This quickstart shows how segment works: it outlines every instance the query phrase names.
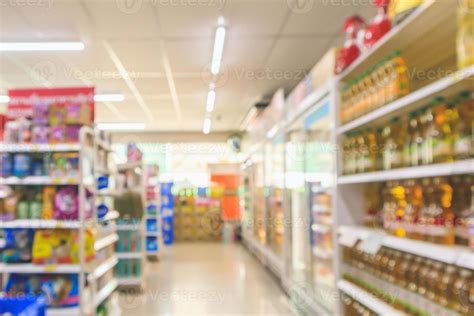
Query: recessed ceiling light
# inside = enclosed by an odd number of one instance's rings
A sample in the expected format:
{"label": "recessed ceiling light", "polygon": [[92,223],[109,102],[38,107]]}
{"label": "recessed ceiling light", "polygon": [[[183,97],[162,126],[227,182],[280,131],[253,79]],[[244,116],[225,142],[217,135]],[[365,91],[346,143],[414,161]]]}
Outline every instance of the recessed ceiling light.
{"label": "recessed ceiling light", "polygon": [[127,122],[121,123],[115,122],[113,123],[98,123],[96,124],[98,129],[102,130],[115,131],[120,131],[139,130],[144,130],[145,128],[146,127],[144,123],[137,123]]}
{"label": "recessed ceiling light", "polygon": [[99,102],[119,102],[124,101],[124,95],[122,94],[98,94],[94,95],[94,101]]}
{"label": "recessed ceiling light", "polygon": [[206,105],[206,111],[209,113],[211,113],[214,109],[216,94],[215,90],[209,90],[208,93]]}
{"label": "recessed ceiling light", "polygon": [[83,42],[0,42],[0,51],[77,51],[84,50],[85,46]]}
{"label": "recessed ceiling light", "polygon": [[10,97],[6,95],[0,95],[0,103],[8,103],[10,101]]}
{"label": "recessed ceiling light", "polygon": [[221,65],[224,45],[225,40],[226,30],[224,26],[219,26],[216,30],[215,36],[215,40],[212,59],[211,68],[211,72],[215,75],[219,73]]}
{"label": "recessed ceiling light", "polygon": [[206,117],[204,120],[203,129],[203,133],[205,134],[209,134],[211,129],[211,123],[212,125],[210,117]]}

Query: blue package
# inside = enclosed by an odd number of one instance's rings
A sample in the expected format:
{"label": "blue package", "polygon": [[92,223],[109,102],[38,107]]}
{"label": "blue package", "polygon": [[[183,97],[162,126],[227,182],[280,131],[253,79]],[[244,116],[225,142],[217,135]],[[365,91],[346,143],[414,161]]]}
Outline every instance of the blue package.
{"label": "blue package", "polygon": [[13,175],[17,177],[25,177],[31,174],[31,169],[32,165],[31,156],[26,154],[15,154],[13,158]]}
{"label": "blue package", "polygon": [[97,215],[99,219],[103,218],[107,214],[109,210],[106,204],[102,203],[98,205],[97,210]]}
{"label": "blue package", "polygon": [[45,297],[48,306],[59,307],[69,307],[78,306],[79,300],[79,284],[77,275],[61,275],[53,274],[27,275],[11,274],[8,279],[5,289],[7,294],[11,293],[16,295],[21,294],[25,296],[35,296],[40,295]]}
{"label": "blue package", "polygon": [[99,176],[97,180],[97,188],[98,190],[105,189],[109,186],[108,185],[109,181],[108,176]]}
{"label": "blue package", "polygon": [[44,169],[44,165],[42,161],[34,161],[32,167],[32,175],[35,176],[42,176],[45,174]]}
{"label": "blue package", "polygon": [[12,176],[12,157],[10,154],[6,153],[5,154],[1,154],[0,158],[1,168],[1,176],[4,177],[8,177]]}
{"label": "blue package", "polygon": [[41,296],[22,296],[20,297],[0,297],[0,315],[10,315],[33,316],[46,316],[46,301],[45,297]]}
{"label": "blue package", "polygon": [[5,244],[6,242],[2,255],[3,261],[9,263],[22,263],[31,262],[32,256],[32,247],[34,235],[34,231],[31,229],[4,229]]}

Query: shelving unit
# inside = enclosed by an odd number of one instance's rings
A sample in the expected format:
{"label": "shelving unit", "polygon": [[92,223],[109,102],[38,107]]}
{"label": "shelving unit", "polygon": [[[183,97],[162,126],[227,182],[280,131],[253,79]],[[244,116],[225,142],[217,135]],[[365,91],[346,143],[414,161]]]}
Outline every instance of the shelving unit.
{"label": "shelving unit", "polygon": [[[373,253],[382,247],[388,248],[468,269],[474,270],[474,252],[470,248],[462,246],[447,246],[392,236],[380,229],[371,229],[363,226],[366,206],[364,192],[371,183],[474,174],[474,159],[460,160],[450,163],[442,163],[346,175],[342,173],[343,151],[343,141],[346,134],[385,126],[392,119],[406,116],[425,107],[437,96],[450,100],[462,91],[474,91],[474,65],[458,71],[456,64],[457,0],[440,1],[426,0],[408,16],[338,76],[330,79],[317,90],[309,92],[306,78],[286,99],[286,117],[275,122],[267,122],[268,118],[276,115],[269,105],[269,113],[264,112],[255,129],[250,131],[252,145],[241,167],[245,188],[241,202],[244,214],[243,229],[243,240],[262,263],[272,270],[284,271],[280,275],[283,286],[298,305],[305,306],[309,314],[342,315],[344,309],[342,301],[337,301],[334,310],[330,311],[317,298],[318,292],[312,288],[307,258],[313,256],[317,265],[332,260],[333,279],[326,279],[324,286],[329,285],[341,293],[346,294],[380,315],[400,315],[404,313],[343,277],[349,269],[342,259],[342,246],[352,247],[358,242],[362,248]],[[342,105],[341,94],[347,85],[399,49],[407,65],[411,91],[407,95],[344,123],[338,119]],[[260,178],[264,176],[266,168],[273,172],[264,158],[265,146],[281,133],[285,135],[285,167],[284,174],[286,189],[284,196],[285,222],[292,224],[286,226],[282,266],[275,270],[275,259],[268,249],[268,236],[261,233],[269,222],[269,218],[261,215],[261,196],[255,193],[263,188]],[[324,166],[319,160],[322,153],[313,154],[309,159],[304,158],[310,148],[308,141],[312,136],[309,130],[305,135],[293,136],[292,132],[299,129],[308,130],[308,125],[317,120],[316,129],[328,128],[330,132],[329,141],[320,143],[326,149],[335,165],[328,176],[324,176],[325,169],[312,175],[305,174],[304,168],[315,163]],[[321,214],[329,213],[327,209],[312,205],[311,195],[315,193],[310,185],[312,181],[333,182],[325,188],[332,199],[331,206],[333,212],[323,220]],[[333,246],[331,250],[311,247],[313,240],[307,238],[315,232],[329,231],[327,227],[339,227],[333,230],[329,242]],[[423,303],[431,314],[453,315],[454,311],[444,310],[419,294],[416,299]],[[295,279],[298,257],[305,263],[300,265],[305,272],[301,280]],[[321,120],[322,115],[315,115],[324,105],[324,99],[330,104],[329,114]],[[379,290],[394,290],[396,294],[401,291],[387,282]],[[300,160],[297,168],[287,163],[295,158]],[[300,218],[294,218],[296,210],[303,210]],[[306,90],[296,90],[303,82]],[[297,249],[299,244],[306,244],[305,249]],[[297,226],[299,230],[288,231]],[[296,93],[299,101],[294,101]]]}
{"label": "shelving unit", "polygon": [[[117,266],[115,273],[117,280],[117,285],[121,287],[140,287],[145,288],[146,285],[144,276],[146,268],[146,228],[145,224],[146,216],[146,212],[145,173],[145,169],[142,161],[136,161],[119,164],[117,166],[117,173],[118,177],[122,176],[124,183],[119,185],[115,190],[118,196],[128,191],[139,193],[141,198],[142,204],[144,208],[142,211],[143,216],[139,219],[135,218],[127,219],[123,219],[118,223],[117,228],[120,237],[126,234],[136,234],[140,240],[135,244],[140,247],[133,252],[117,248],[116,255],[120,263],[121,267]],[[130,261],[137,262],[139,267],[138,276],[130,273],[130,275],[123,275],[120,269],[126,268],[126,263],[130,264]],[[119,241],[120,245],[131,243],[133,239],[128,239],[122,240],[119,236]]]}
{"label": "shelving unit", "polygon": [[[77,220],[30,219],[21,219],[0,222],[0,229],[57,229],[76,230],[79,235],[79,262],[74,264],[44,264],[22,263],[3,263],[0,270],[4,278],[9,274],[74,274],[79,276],[79,303],[78,307],[62,308],[51,308],[47,309],[47,315],[94,315],[98,304],[108,299],[116,288],[116,281],[112,280],[106,287],[107,291],[97,288],[96,282],[108,272],[112,270],[119,260],[113,255],[102,261],[94,260],[86,261],[84,250],[85,244],[85,229],[94,229],[99,233],[95,236],[94,249],[96,253],[103,251],[107,248],[113,247],[118,238],[113,225],[113,217],[98,220],[95,206],[92,209],[92,213],[87,218],[85,213],[86,193],[94,194],[96,190],[91,190],[91,185],[95,185],[94,166],[97,142],[97,133],[89,127],[82,127],[80,131],[80,140],[78,144],[0,144],[0,152],[9,153],[32,153],[75,152],[79,153],[79,169],[82,177],[75,179],[67,179],[47,177],[1,178],[0,183],[4,185],[13,185],[17,186],[28,185],[73,185],[78,187],[79,195],[79,216]],[[100,298],[100,302],[96,300],[96,304],[91,305],[87,297]],[[89,285],[85,287],[87,278]]]}
{"label": "shelving unit", "polygon": [[357,174],[340,176],[338,179],[338,184],[344,185],[345,184],[357,184],[375,182],[381,182],[393,180],[399,180],[421,178],[429,177],[446,176],[474,173],[474,159],[459,161],[451,163],[434,164],[388,170]]}
{"label": "shelving unit", "polygon": [[339,280],[337,284],[338,289],[361,303],[366,306],[374,312],[379,315],[402,316],[406,314],[400,312],[376,297],[372,294],[367,292],[359,287],[347,281],[343,280]]}
{"label": "shelving unit", "polygon": [[158,260],[158,253],[160,246],[161,217],[160,214],[160,193],[159,170],[158,166],[154,165],[146,165],[146,174],[145,178],[146,188],[145,222],[146,230],[146,249],[147,257],[151,260]]}

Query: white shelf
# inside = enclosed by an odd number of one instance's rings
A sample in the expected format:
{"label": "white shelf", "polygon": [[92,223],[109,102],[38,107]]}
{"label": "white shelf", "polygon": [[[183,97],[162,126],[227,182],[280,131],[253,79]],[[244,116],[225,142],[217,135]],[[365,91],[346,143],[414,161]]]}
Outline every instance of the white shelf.
{"label": "white shelf", "polygon": [[73,220],[69,221],[65,220],[36,220],[33,219],[29,220],[20,220],[6,221],[0,222],[0,228],[4,229],[7,228],[22,228],[43,229],[78,229],[82,227],[81,221]]}
{"label": "white shelf", "polygon": [[76,143],[50,144],[12,144],[2,143],[0,146],[0,152],[19,152],[17,153],[24,152],[72,152],[80,150],[80,144]]}
{"label": "white shelf", "polygon": [[45,274],[43,273],[58,274],[79,273],[81,270],[81,266],[78,264],[49,264],[43,265],[28,263],[9,264],[7,263],[3,265],[3,272],[8,273],[39,274],[37,273]]}
{"label": "white shelf", "polygon": [[46,316],[78,316],[80,315],[80,311],[79,307],[67,307],[63,308],[47,308],[46,312]]}
{"label": "white shelf", "polygon": [[140,222],[136,224],[118,224],[117,226],[117,230],[120,231],[137,231],[142,230],[142,223]]}
{"label": "white shelf", "polygon": [[95,251],[99,251],[111,245],[112,245],[118,241],[118,235],[115,233],[108,235],[97,240],[96,241],[94,245],[94,247]]}
{"label": "white shelf", "polygon": [[374,172],[357,174],[351,175],[339,176],[338,180],[338,184],[355,184],[360,183],[381,182],[395,180],[409,179],[453,175],[474,173],[474,159],[459,161],[451,163],[436,164],[387,170]]}
{"label": "white shelf", "polygon": [[15,177],[0,178],[0,185],[75,185],[79,184],[79,180],[76,178],[61,177],[39,176],[28,176],[23,178]]}
{"label": "white shelf", "polygon": [[383,119],[387,119],[396,113],[398,115],[401,111],[408,110],[407,111],[427,104],[433,96],[443,96],[450,97],[452,93],[458,93],[461,88],[469,89],[472,84],[471,78],[474,76],[474,66],[471,66],[463,70],[459,71],[452,75],[441,79],[435,82],[417,90],[395,101],[358,118],[342,126],[337,129],[337,134],[343,134],[368,124],[382,123]]}
{"label": "white shelf", "polygon": [[114,255],[103,262],[96,267],[89,277],[91,278],[89,279],[98,279],[110,270],[114,268],[117,265],[118,261],[117,257]]}
{"label": "white shelf", "polygon": [[388,235],[382,231],[363,227],[346,226],[342,226],[338,229],[341,236],[340,242],[342,244],[341,239],[357,241],[357,239],[364,240],[371,238],[376,234],[382,237],[380,240],[381,246],[385,246],[394,249],[405,252],[435,260],[449,264],[456,264],[465,267],[470,268],[474,266],[474,254],[468,247],[456,246],[447,246],[404,238],[400,238]]}
{"label": "white shelf", "polygon": [[141,259],[143,255],[142,252],[116,252],[116,257],[119,259]]}
{"label": "white shelf", "polygon": [[136,168],[142,168],[143,166],[143,165],[142,161],[139,161],[135,162],[129,162],[121,164],[118,164],[117,167],[118,171],[134,170]]}
{"label": "white shelf", "polygon": [[450,1],[426,0],[413,12],[404,20],[394,27],[367,52],[362,54],[347,68],[338,76],[338,80],[345,81],[352,79],[377,63],[390,53],[397,49],[402,49],[416,44],[418,37],[429,32],[432,32],[435,25],[441,18],[454,11],[457,7]]}
{"label": "white shelf", "polygon": [[109,283],[102,288],[97,294],[94,300],[94,304],[95,308],[96,308],[106,300],[116,289],[118,285],[118,281],[116,279],[112,279]]}
{"label": "white shelf", "polygon": [[338,289],[345,293],[364,305],[374,312],[379,315],[396,316],[401,316],[405,315],[405,314],[395,309],[381,300],[376,297],[376,296],[349,282],[344,280],[338,280],[337,285]]}
{"label": "white shelf", "polygon": [[118,283],[118,285],[125,286],[138,286],[142,284],[142,279],[139,277],[121,277],[117,279]]}

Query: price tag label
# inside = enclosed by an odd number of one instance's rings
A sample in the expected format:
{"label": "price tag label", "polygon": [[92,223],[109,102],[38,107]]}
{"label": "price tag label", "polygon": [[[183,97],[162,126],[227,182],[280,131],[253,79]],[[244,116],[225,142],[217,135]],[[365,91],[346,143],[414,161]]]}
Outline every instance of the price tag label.
{"label": "price tag label", "polygon": [[380,233],[370,233],[367,238],[366,238],[362,241],[358,247],[358,249],[364,252],[371,254],[375,254],[379,251],[383,244],[384,234]]}
{"label": "price tag label", "polygon": [[462,253],[461,253],[456,263],[459,266],[464,267],[469,269],[474,270],[474,253],[472,252],[464,252]]}
{"label": "price tag label", "polygon": [[62,180],[61,182],[61,178],[57,177],[51,179],[52,184],[61,184]]}
{"label": "price tag label", "polygon": [[44,266],[44,271],[47,272],[52,272],[56,271],[57,267],[57,265],[55,264],[49,264]]}
{"label": "price tag label", "polygon": [[358,237],[358,236],[350,231],[346,231],[348,232],[344,232],[339,238],[339,243],[344,246],[349,247],[353,247],[356,243],[359,238]]}

